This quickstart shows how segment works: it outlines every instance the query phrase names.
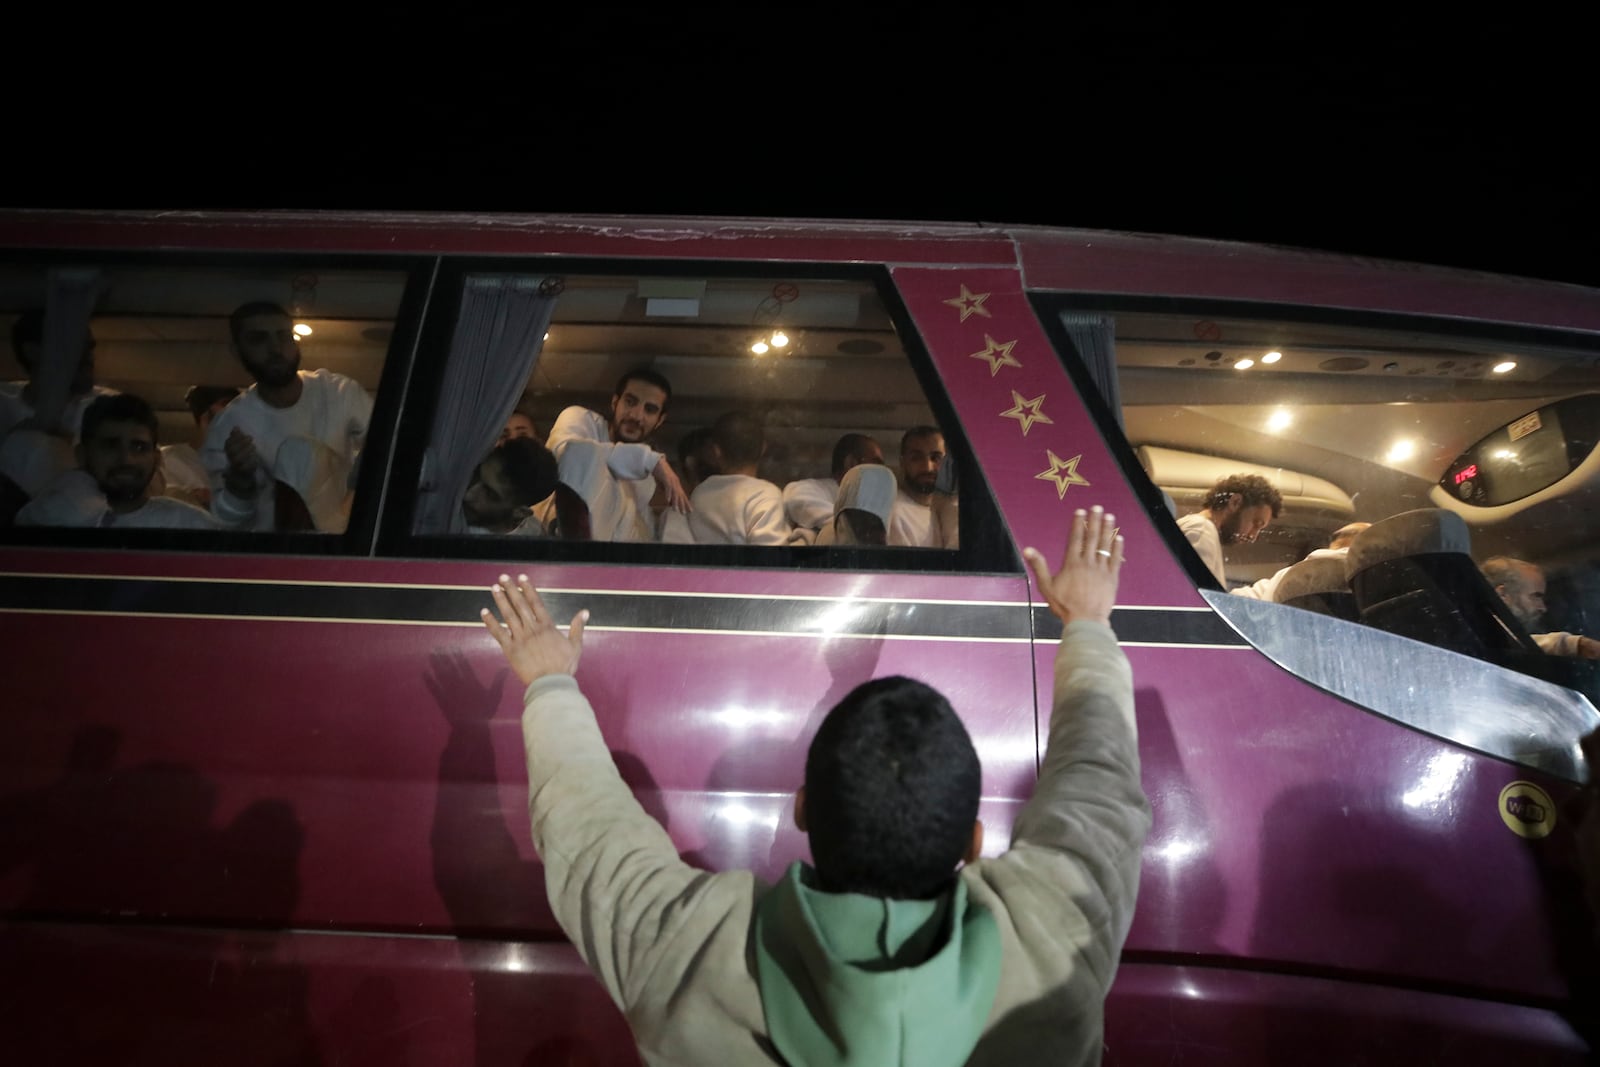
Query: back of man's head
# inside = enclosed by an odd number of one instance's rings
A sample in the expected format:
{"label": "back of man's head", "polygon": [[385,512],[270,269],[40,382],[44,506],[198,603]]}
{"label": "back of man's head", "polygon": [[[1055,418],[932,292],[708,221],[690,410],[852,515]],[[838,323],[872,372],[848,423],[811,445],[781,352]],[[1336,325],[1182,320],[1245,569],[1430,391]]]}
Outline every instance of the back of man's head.
{"label": "back of man's head", "polygon": [[850,468],[864,459],[869,448],[876,443],[870,435],[859,433],[847,433],[839,438],[833,450],[830,472],[835,481],[840,479]]}
{"label": "back of man's head", "polygon": [[894,899],[923,899],[943,891],[971,845],[981,789],[981,766],[967,730],[944,697],[930,686],[898,675],[859,685],[828,713],[811,744],[805,767],[805,814],[812,855],[822,887],[828,892],[849,892]]}
{"label": "back of man's head", "polygon": [[1279,517],[1283,504],[1281,492],[1260,475],[1248,474],[1234,474],[1220,479],[1213,487],[1206,499],[1206,508],[1213,511],[1225,510],[1232,496],[1237,495],[1241,498],[1241,507],[1246,510],[1268,504],[1273,518]]}
{"label": "back of man's head", "polygon": [[555,490],[559,477],[557,460],[545,445],[532,438],[510,438],[496,448],[492,454],[501,457],[504,473],[513,493],[510,503],[520,507],[530,507],[545,499]]}
{"label": "back of man's head", "polygon": [[720,453],[724,470],[758,464],[764,452],[764,432],[761,419],[744,411],[733,411],[720,416],[712,426],[713,439]]}
{"label": "back of man's head", "polygon": [[184,401],[197,425],[211,408],[219,403],[230,402],[239,395],[240,389],[235,386],[213,385],[193,385],[184,394]]}
{"label": "back of man's head", "polygon": [[1504,586],[1508,592],[1514,594],[1520,592],[1529,574],[1536,569],[1534,565],[1522,560],[1504,556],[1496,556],[1484,561],[1480,566],[1480,571],[1492,587]]}
{"label": "back of man's head", "polygon": [[86,442],[92,440],[101,425],[108,422],[129,422],[144,426],[150,431],[152,443],[159,443],[159,419],[151,405],[141,397],[128,393],[98,395],[85,409],[81,421],[81,440]]}

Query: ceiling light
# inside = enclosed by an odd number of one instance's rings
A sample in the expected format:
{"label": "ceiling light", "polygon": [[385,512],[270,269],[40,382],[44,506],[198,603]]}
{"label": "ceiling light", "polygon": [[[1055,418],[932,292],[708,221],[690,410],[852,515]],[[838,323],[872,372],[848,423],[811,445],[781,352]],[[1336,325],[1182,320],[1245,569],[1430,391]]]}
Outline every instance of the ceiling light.
{"label": "ceiling light", "polygon": [[295,323],[293,327],[293,332],[298,336],[303,337],[311,335],[313,331],[312,327],[305,323]]}
{"label": "ceiling light", "polygon": [[1279,361],[1282,357],[1282,353],[1275,350],[1265,353],[1261,358],[1262,364],[1273,364]]}
{"label": "ceiling light", "polygon": [[780,348],[787,346],[789,342],[788,336],[780,330],[775,330],[770,338],[770,342],[773,347]]}
{"label": "ceiling light", "polygon": [[1516,368],[1517,362],[1513,360],[1508,360],[1495,364],[1492,368],[1493,373],[1500,374],[1504,374]]}
{"label": "ceiling light", "polygon": [[1409,439],[1399,439],[1392,445],[1386,457],[1386,461],[1392,464],[1402,462],[1413,457],[1416,450],[1415,442]]}
{"label": "ceiling light", "polygon": [[769,346],[765,340],[758,340],[750,346],[751,352],[758,356],[763,355],[769,350]]}
{"label": "ceiling light", "polygon": [[1287,428],[1293,422],[1293,415],[1286,409],[1276,409],[1269,417],[1266,425],[1268,432],[1277,432]]}
{"label": "ceiling light", "polygon": [[1233,365],[1233,369],[1244,370],[1248,369],[1254,365],[1254,360],[1246,358],[1237,360]]}

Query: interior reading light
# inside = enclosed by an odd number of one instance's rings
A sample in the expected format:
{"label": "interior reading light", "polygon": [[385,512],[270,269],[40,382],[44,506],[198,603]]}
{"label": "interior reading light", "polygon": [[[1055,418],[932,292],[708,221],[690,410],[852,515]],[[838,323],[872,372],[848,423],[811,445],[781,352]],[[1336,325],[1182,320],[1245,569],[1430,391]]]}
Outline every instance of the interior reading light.
{"label": "interior reading light", "polygon": [[1391,447],[1387,454],[1386,459],[1389,463],[1398,463],[1412,458],[1416,450],[1415,442],[1409,439],[1402,439],[1396,441]]}
{"label": "interior reading light", "polygon": [[305,323],[295,323],[293,327],[293,332],[300,337],[305,337],[313,334],[313,328],[309,325]]}
{"label": "interior reading light", "polygon": [[1279,361],[1282,357],[1282,353],[1275,350],[1264,353],[1260,360],[1264,364],[1273,364]]}
{"label": "interior reading light", "polygon": [[1244,370],[1248,369],[1254,365],[1254,360],[1247,358],[1237,360],[1232,367],[1237,370]]}
{"label": "interior reading light", "polygon": [[1285,409],[1276,409],[1269,417],[1266,425],[1269,432],[1276,432],[1287,428],[1293,421],[1292,413]]}
{"label": "interior reading light", "polygon": [[772,347],[779,348],[785,347],[790,342],[788,337],[782,330],[775,330],[770,337],[770,342]]}
{"label": "interior reading light", "polygon": [[765,340],[758,340],[750,346],[751,352],[758,356],[763,355],[769,350],[769,346]]}
{"label": "interior reading light", "polygon": [[1517,362],[1513,360],[1508,360],[1495,364],[1492,368],[1492,372],[1498,374],[1504,374],[1516,368]]}

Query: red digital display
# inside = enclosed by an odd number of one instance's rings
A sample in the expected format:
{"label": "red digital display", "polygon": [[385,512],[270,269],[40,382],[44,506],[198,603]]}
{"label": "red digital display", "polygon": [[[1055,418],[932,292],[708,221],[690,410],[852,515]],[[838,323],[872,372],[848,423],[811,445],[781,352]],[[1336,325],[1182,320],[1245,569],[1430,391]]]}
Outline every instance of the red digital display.
{"label": "red digital display", "polygon": [[1463,469],[1456,474],[1454,480],[1455,484],[1459,486],[1463,482],[1477,476],[1478,470],[1477,465],[1473,464]]}

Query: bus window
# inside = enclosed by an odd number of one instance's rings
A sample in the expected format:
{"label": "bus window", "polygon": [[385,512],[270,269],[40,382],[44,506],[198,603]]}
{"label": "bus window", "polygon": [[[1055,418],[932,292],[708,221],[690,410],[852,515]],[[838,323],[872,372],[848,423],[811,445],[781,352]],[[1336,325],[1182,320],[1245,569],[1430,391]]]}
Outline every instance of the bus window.
{"label": "bus window", "polygon": [[874,278],[567,273],[466,273],[420,461],[419,490],[410,533],[451,539],[427,551],[535,558],[619,558],[780,565],[802,558],[936,569],[960,567],[962,522],[956,483],[962,437],[941,397],[929,396]]}
{"label": "bus window", "polygon": [[[0,517],[22,539],[75,540],[66,530],[89,527],[99,531],[196,530],[214,532],[343,534],[360,476],[373,403],[408,277],[402,270],[323,269],[312,265],[158,265],[143,263],[13,264],[0,269],[0,290],[10,341],[0,367],[0,481],[8,503]],[[87,413],[95,440],[81,440]]]}
{"label": "bus window", "polygon": [[[1475,335],[1446,333],[1430,322],[1373,326],[1334,319],[1293,321],[1200,309],[1187,315],[1126,311],[1093,315],[1058,308],[1059,322],[1046,321],[1086,390],[1118,398],[1130,477],[1148,493],[1152,509],[1172,511],[1169,540],[1202,588],[1222,584],[1230,596],[1207,590],[1206,597],[1249,639],[1285,666],[1365,706],[1483,750],[1563,773],[1574,773],[1577,732],[1595,722],[1594,708],[1571,691],[1600,693],[1578,635],[1600,635],[1600,554],[1594,549],[1600,484],[1600,375],[1591,341],[1489,328]],[[1310,561],[1335,561],[1336,583],[1303,601],[1277,594],[1312,590],[1287,568]],[[1429,587],[1379,591],[1366,569],[1381,561],[1389,574],[1411,559]],[[1534,723],[1511,723],[1504,708],[1539,704],[1521,689],[1535,681],[1505,679],[1506,668],[1552,683]],[[1239,518],[1253,501],[1251,485],[1269,487],[1276,512],[1258,534]],[[1448,633],[1440,614],[1492,631],[1478,645]],[[1421,674],[1396,687],[1391,673],[1350,669],[1379,662]],[[1508,578],[1505,562],[1547,593],[1543,604]],[[1479,658],[1482,664],[1433,654],[1403,637]],[[1425,628],[1400,618],[1402,595],[1428,618]],[[1479,696],[1442,699],[1443,690],[1468,681]],[[1209,549],[1181,531],[1198,527],[1213,534]],[[1318,569],[1307,565],[1292,572],[1310,580]],[[1349,601],[1349,612],[1335,609],[1329,595]],[[1285,601],[1320,613],[1297,614]]]}

